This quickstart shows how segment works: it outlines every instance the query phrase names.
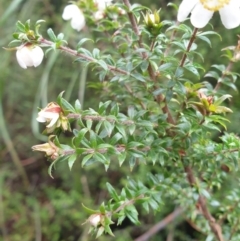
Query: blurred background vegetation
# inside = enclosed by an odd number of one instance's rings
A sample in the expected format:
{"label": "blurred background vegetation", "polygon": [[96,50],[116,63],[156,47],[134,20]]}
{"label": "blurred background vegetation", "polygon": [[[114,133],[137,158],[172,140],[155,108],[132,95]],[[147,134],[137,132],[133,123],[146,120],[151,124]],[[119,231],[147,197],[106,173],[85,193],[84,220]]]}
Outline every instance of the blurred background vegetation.
{"label": "blurred background vegetation", "polygon": [[[7,241],[88,241],[95,239],[87,235],[88,225],[81,225],[87,218],[87,214],[83,211],[82,202],[90,207],[98,206],[107,196],[105,185],[107,180],[116,187],[124,184],[122,177],[135,175],[135,178],[139,178],[146,173],[148,167],[139,167],[138,175],[131,173],[127,165],[122,168],[112,165],[106,174],[103,167],[91,166],[82,170],[80,163],[76,163],[71,173],[65,163],[60,163],[54,173],[54,179],[51,179],[47,173],[49,163],[43,155],[32,152],[31,146],[46,141],[46,137],[41,135],[42,129],[35,120],[39,107],[45,107],[48,102],[55,101],[57,96],[61,91],[65,90],[64,98],[71,102],[79,98],[86,108],[97,106],[99,101],[108,98],[104,90],[104,85],[100,83],[94,73],[78,63],[73,63],[73,58],[59,52],[50,52],[38,68],[29,68],[25,70],[18,66],[15,56],[15,51],[7,51],[1,48],[0,61],[0,211],[0,240]],[[55,33],[64,32],[70,46],[74,46],[83,37],[96,38],[97,34],[86,28],[79,33],[72,30],[69,23],[62,20],[61,16],[63,9],[68,2],[61,0],[0,0],[0,47],[7,47],[12,38],[17,20],[24,22],[30,18],[32,23],[39,19],[43,19],[47,22],[41,26],[41,33],[47,38],[46,30],[51,27]],[[217,13],[212,22],[217,32],[222,36],[222,41],[216,36],[212,36],[212,47],[206,46],[200,48],[205,58],[206,72],[210,69],[212,64],[223,64],[228,62],[224,58],[220,58],[222,48],[231,45],[236,45],[238,30],[226,31],[222,26]],[[113,227],[116,238],[110,237],[103,237],[98,240],[113,240],[120,241],[133,240],[172,211],[175,207],[167,206],[163,211],[147,214],[140,211],[141,226],[134,227],[127,219],[121,227]],[[173,240],[202,240],[194,232],[189,224],[177,219],[172,225],[152,238],[152,241],[167,240],[168,235],[174,228],[177,238]],[[161,19],[174,20],[177,12],[172,8],[166,8],[169,1],[141,0],[137,1],[154,10],[162,7]],[[238,110],[240,105],[238,93],[229,88],[229,94],[236,96],[234,102],[230,103],[235,111],[232,115],[229,130],[238,134],[238,129],[240,113]],[[239,64],[235,64],[236,71],[240,69]],[[180,0],[173,2],[178,4]]]}

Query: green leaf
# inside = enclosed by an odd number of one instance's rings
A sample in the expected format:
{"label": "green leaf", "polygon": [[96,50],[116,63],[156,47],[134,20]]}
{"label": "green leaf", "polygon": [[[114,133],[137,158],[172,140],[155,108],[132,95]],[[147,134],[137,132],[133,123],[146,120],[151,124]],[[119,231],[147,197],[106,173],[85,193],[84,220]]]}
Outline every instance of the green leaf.
{"label": "green leaf", "polygon": [[94,210],[87,207],[82,203],[82,205],[85,211],[90,214],[95,214],[99,212],[98,210]]}
{"label": "green leaf", "polygon": [[135,78],[137,80],[138,80],[142,82],[146,82],[146,79],[143,77],[144,76],[138,73],[135,73],[130,75]]}
{"label": "green leaf", "polygon": [[134,141],[132,141],[127,144],[127,149],[132,149],[137,147],[141,147],[139,146],[143,147],[144,146],[143,143],[138,142]]}
{"label": "green leaf", "polygon": [[98,152],[96,152],[95,154],[94,152],[93,158],[98,161],[104,164],[107,169],[110,163],[110,161],[102,154]]}
{"label": "green leaf", "polygon": [[111,198],[112,196],[114,200],[118,202],[119,201],[120,201],[119,195],[117,193],[111,184],[107,182],[106,184],[109,194],[110,192]]}
{"label": "green leaf", "polygon": [[128,130],[130,135],[133,135],[134,131],[135,133],[136,125],[133,124],[128,126]]}
{"label": "green leaf", "polygon": [[81,104],[79,100],[76,100],[75,103],[75,112],[77,113],[81,113],[79,112],[83,109],[82,108]]}
{"label": "green leaf", "polygon": [[152,198],[150,198],[148,202],[151,207],[154,211],[158,211],[159,210],[159,206],[157,202]]}
{"label": "green leaf", "polygon": [[217,99],[214,103],[214,105],[219,105],[224,101],[227,99],[233,98],[232,97],[232,96],[228,94],[226,94]]}
{"label": "green leaf", "polygon": [[19,31],[25,33],[25,25],[23,24],[19,21],[17,21],[16,26]]}
{"label": "green leaf", "polygon": [[130,170],[131,172],[136,164],[136,158],[132,156],[129,158],[129,162]]}
{"label": "green leaf", "polygon": [[30,29],[30,19],[28,19],[25,23],[25,32],[28,32]]}
{"label": "green leaf", "polygon": [[97,136],[95,132],[91,130],[90,131],[90,139],[89,140],[92,148],[95,148],[93,149],[97,148],[98,143],[97,142]]}
{"label": "green leaf", "polygon": [[119,133],[117,133],[110,139],[109,144],[114,145],[116,145],[122,137],[123,136]]}
{"label": "green leaf", "polygon": [[176,78],[178,78],[182,77],[183,73],[184,73],[184,71],[182,67],[178,67],[176,70],[175,75]]}
{"label": "green leaf", "polygon": [[82,167],[86,165],[86,164],[93,156],[93,154],[89,154],[85,156],[82,161]]}
{"label": "green leaf", "polygon": [[63,33],[59,33],[57,36],[58,41],[59,40],[63,40],[64,38],[64,34]]}
{"label": "green leaf", "polygon": [[87,118],[86,125],[88,130],[91,130],[93,122],[92,120],[88,119]]}
{"label": "green leaf", "polygon": [[45,23],[46,21],[42,19],[38,20],[37,20],[35,24],[35,26],[36,26],[42,23]]}
{"label": "green leaf", "polygon": [[[87,56],[90,57],[92,57],[92,55],[90,51],[84,48],[79,48],[78,51],[78,53],[82,53]],[[81,58],[80,57],[80,59],[81,59]],[[77,58],[77,60],[78,60],[78,59]]]}
{"label": "green leaf", "polygon": [[79,147],[81,143],[81,142],[85,135],[89,130],[90,129],[85,128],[81,129],[77,134],[77,137],[74,138],[74,143],[76,147]]}
{"label": "green leaf", "polygon": [[107,63],[103,60],[98,60],[97,63],[106,71],[108,71],[108,67]]}
{"label": "green leaf", "polygon": [[128,116],[131,118],[129,119],[133,119],[135,115],[135,108],[133,106],[129,106],[128,109]]}
{"label": "green leaf", "polygon": [[127,154],[126,152],[121,152],[121,153],[117,155],[117,156],[119,163],[120,167],[122,165],[126,158]]}
{"label": "green leaf", "polygon": [[68,159],[69,156],[62,156],[52,162],[48,169],[48,173],[51,178],[53,178],[52,173],[52,169],[56,163],[60,161],[64,161]]}
{"label": "green leaf", "polygon": [[61,98],[61,106],[64,110],[65,111],[72,112],[70,113],[75,113],[75,109],[74,108],[68,101],[63,98]]}
{"label": "green leaf", "polygon": [[224,65],[218,65],[214,64],[216,65],[212,65],[212,67],[222,72],[224,72],[226,70],[226,66]]}
{"label": "green leaf", "polygon": [[136,224],[140,224],[139,220],[138,219],[138,213],[136,209],[133,205],[129,205],[131,206],[127,206],[125,211],[126,215],[130,220],[132,223]]}
{"label": "green leaf", "polygon": [[83,38],[78,42],[77,47],[78,50],[85,42],[89,41],[94,42],[92,39],[87,38]]}
{"label": "green leaf", "polygon": [[114,124],[107,121],[105,121],[104,120],[103,125],[106,130],[109,137],[110,137],[114,128]]}
{"label": "green leaf", "polygon": [[[106,210],[105,205],[106,204],[102,203],[99,208],[100,212],[104,214],[106,213]],[[105,224],[107,224],[107,225],[111,223],[111,221],[109,218],[108,220],[106,216],[104,221],[106,221]]]}
{"label": "green leaf", "polygon": [[105,232],[114,237],[114,234],[113,234],[111,229],[109,225],[108,225],[104,226],[104,228]]}
{"label": "green leaf", "polygon": [[172,67],[173,64],[171,63],[167,63],[160,65],[158,69],[160,72],[168,69]]}
{"label": "green leaf", "polygon": [[124,138],[128,137],[126,136],[126,132],[123,126],[119,124],[116,124],[115,126],[117,129],[121,134],[123,138]]}
{"label": "green leaf", "polygon": [[61,145],[59,141],[58,136],[55,136],[54,139],[54,141],[53,141],[56,146],[61,147]]}
{"label": "green leaf", "polygon": [[56,42],[57,41],[57,37],[56,36],[51,28],[50,27],[47,31],[48,34],[50,38],[53,42]]}
{"label": "green leaf", "polygon": [[119,105],[118,104],[114,104],[111,109],[110,111],[110,115],[117,116],[118,116],[119,112]]}
{"label": "green leaf", "polygon": [[147,60],[143,60],[140,66],[140,67],[142,71],[143,72],[147,71],[149,65],[149,61]]}
{"label": "green leaf", "polygon": [[96,239],[102,235],[104,231],[104,227],[102,225],[98,230],[97,232]]}
{"label": "green leaf", "polygon": [[200,78],[199,72],[198,71],[196,67],[191,64],[186,64],[188,65],[184,65],[184,69],[185,68],[189,71],[195,75],[199,78]]}
{"label": "green leaf", "polygon": [[173,93],[172,89],[168,89],[166,93],[166,98],[165,96],[166,99],[167,104],[172,98],[173,97]]}
{"label": "green leaf", "polygon": [[112,101],[110,100],[103,103],[101,101],[99,104],[99,110],[98,111],[100,115],[106,114],[105,113],[107,108],[108,108]]}
{"label": "green leaf", "polygon": [[78,155],[74,154],[70,156],[68,160],[68,165],[70,170],[71,170],[73,165],[77,158],[77,156]]}
{"label": "green leaf", "polygon": [[94,48],[92,54],[93,58],[98,59],[99,59],[100,55],[100,50],[96,48]]}

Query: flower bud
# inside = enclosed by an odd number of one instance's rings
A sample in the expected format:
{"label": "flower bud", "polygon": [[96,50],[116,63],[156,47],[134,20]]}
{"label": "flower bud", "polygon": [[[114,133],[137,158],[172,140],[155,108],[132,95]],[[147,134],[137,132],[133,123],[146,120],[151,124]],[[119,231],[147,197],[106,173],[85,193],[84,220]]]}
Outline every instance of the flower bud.
{"label": "flower bud", "polygon": [[88,220],[91,225],[95,227],[97,227],[99,224],[101,220],[101,215],[99,214],[94,214],[90,216]]}
{"label": "flower bud", "polygon": [[110,5],[111,5],[112,0],[94,0],[95,3],[98,10],[100,11],[104,11],[106,8],[107,7]]}
{"label": "flower bud", "polygon": [[49,139],[48,143],[41,144],[33,146],[32,145],[32,150],[35,151],[45,152],[46,156],[50,157],[53,161],[54,160],[59,157],[59,155],[61,151],[61,149],[54,144],[51,140],[52,137],[54,137],[54,136],[50,136]]}
{"label": "flower bud", "polygon": [[68,118],[67,117],[62,114],[64,113],[61,113],[60,116],[60,120],[61,126],[63,130],[64,131],[68,131],[66,130],[70,131],[71,131],[71,130]]}
{"label": "flower bud", "polygon": [[162,23],[160,21],[160,17],[159,13],[160,9],[159,11],[154,11],[154,13],[147,13],[144,17],[144,22],[147,29],[152,35],[157,36],[159,34],[160,30],[162,27]]}
{"label": "flower bud", "polygon": [[31,67],[32,66],[36,67],[40,65],[43,59],[44,55],[43,51],[39,46],[33,45],[25,45],[17,48],[16,57],[19,64],[22,68],[27,69],[27,67]]}

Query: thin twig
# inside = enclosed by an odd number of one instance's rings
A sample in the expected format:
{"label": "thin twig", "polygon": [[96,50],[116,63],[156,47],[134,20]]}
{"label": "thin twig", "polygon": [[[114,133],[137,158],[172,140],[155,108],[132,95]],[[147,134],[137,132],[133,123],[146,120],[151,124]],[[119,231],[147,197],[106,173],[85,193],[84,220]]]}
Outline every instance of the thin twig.
{"label": "thin twig", "polygon": [[[217,240],[220,241],[224,241],[224,238],[223,238],[221,226],[217,223],[214,217],[213,217],[208,209],[207,205],[206,200],[203,196],[200,195],[199,198],[198,203],[201,209],[203,215],[208,222],[209,225]],[[187,175],[187,178],[191,186],[196,186],[197,183],[192,169],[190,166],[184,166],[184,169]]]}
{"label": "thin twig", "polygon": [[188,44],[187,49],[182,58],[180,62],[180,65],[178,66],[183,67],[184,64],[187,57],[187,53],[189,52],[194,41],[195,40],[198,29],[199,28],[195,28]]}
{"label": "thin twig", "polygon": [[146,241],[148,240],[154,235],[158,232],[163,229],[169,224],[174,221],[177,217],[181,215],[184,211],[183,209],[179,207],[179,208],[176,209],[162,220],[156,224],[146,232],[142,235],[135,239],[134,241]]}
{"label": "thin twig", "polygon": [[[90,154],[99,153],[103,154],[107,152],[109,150],[106,148],[102,148],[98,149],[88,148],[90,149],[87,149],[81,154],[85,155]],[[126,151],[127,147],[126,146],[122,144],[123,145],[119,145],[115,146],[115,151],[120,153]],[[71,149],[69,150],[62,150],[61,154],[64,155],[72,155],[72,154],[76,153],[76,151],[75,149]],[[151,148],[150,146],[146,146],[143,148],[130,148],[130,150],[135,150],[142,151],[146,152],[150,150]]]}
{"label": "thin twig", "polygon": [[[65,46],[60,46],[59,49],[72,55],[78,57],[82,58],[89,62],[96,63],[97,63],[97,60],[89,56],[85,55],[81,53],[78,53],[77,51]],[[110,71],[119,73],[125,75],[130,75],[130,73],[124,70],[123,70],[111,65],[107,65],[107,66]],[[54,43],[50,41],[43,38],[42,37],[39,41],[44,44],[50,46],[52,46]]]}
{"label": "thin twig", "polygon": [[[117,120],[113,118],[106,117],[94,115],[84,115],[71,113],[67,115],[67,118],[74,119],[93,120],[91,121],[107,121],[111,123],[113,123],[117,122]],[[131,120],[128,120],[120,122],[121,124],[126,125],[130,125],[135,124],[135,122]]]}
{"label": "thin twig", "polygon": [[116,213],[122,210],[126,207],[131,205],[135,203],[136,201],[144,198],[144,194],[142,194],[137,197],[127,201],[122,204],[115,210],[111,212],[111,215]]}
{"label": "thin twig", "polygon": [[202,235],[206,235],[207,237],[207,233],[205,233],[200,229],[202,228],[200,228],[193,222],[190,220],[188,219],[186,220],[189,225],[198,232],[204,234]]}

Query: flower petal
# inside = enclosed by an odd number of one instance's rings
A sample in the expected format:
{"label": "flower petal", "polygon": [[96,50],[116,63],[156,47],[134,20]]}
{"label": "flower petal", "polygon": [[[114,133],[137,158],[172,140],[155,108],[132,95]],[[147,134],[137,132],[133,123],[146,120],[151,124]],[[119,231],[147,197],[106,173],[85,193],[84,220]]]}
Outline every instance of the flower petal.
{"label": "flower petal", "polygon": [[183,0],[179,7],[178,12],[177,19],[180,23],[181,22],[185,21],[188,16],[194,7],[199,1],[200,0]]}
{"label": "flower petal", "polygon": [[17,60],[20,66],[25,69],[29,66],[33,66],[33,60],[32,62],[31,52],[29,48],[30,47],[25,46],[24,47],[20,47],[17,51],[16,54]]}
{"label": "flower petal", "polygon": [[67,5],[64,9],[62,16],[63,19],[65,20],[69,20],[73,18],[73,16],[76,16],[79,12],[80,11],[78,7],[74,4],[69,4],[71,5]]}
{"label": "flower petal", "polygon": [[238,0],[231,0],[229,4],[232,5],[234,5],[237,9],[237,7],[240,8],[240,1]]}
{"label": "flower petal", "polygon": [[85,18],[83,14],[82,13],[81,11],[80,14],[78,16],[74,16],[71,21],[71,24],[72,28],[78,31],[79,31],[84,28],[85,24]]}
{"label": "flower petal", "polygon": [[27,67],[21,56],[21,53],[18,49],[16,52],[16,56],[18,63],[22,68],[27,69]]}
{"label": "flower petal", "polygon": [[53,117],[50,122],[46,127],[49,128],[53,126],[58,120],[59,119],[59,115],[56,115],[58,116]]}
{"label": "flower petal", "polygon": [[240,7],[238,6],[240,1],[238,0],[239,2],[230,1],[229,5],[224,6],[223,8],[219,10],[220,15],[222,23],[223,23],[224,27],[228,29],[232,29],[238,27],[240,24]]}
{"label": "flower petal", "polygon": [[112,1],[113,0],[95,0],[95,2],[97,5],[98,10],[103,11],[107,8],[106,7],[110,5]]}
{"label": "flower petal", "polygon": [[52,119],[56,117],[59,118],[59,113],[54,112],[40,111],[38,114],[38,116],[46,119]]}
{"label": "flower petal", "polygon": [[40,46],[35,46],[35,47],[31,49],[31,57],[33,62],[33,66],[36,67],[40,65],[42,61],[44,56],[44,52],[43,52],[42,48],[38,47]]}
{"label": "flower petal", "polygon": [[190,18],[192,25],[196,28],[202,28],[206,26],[209,21],[212,17],[214,12],[209,10],[205,9],[201,3],[198,3],[194,8],[191,14],[191,18]]}
{"label": "flower petal", "polygon": [[36,119],[37,121],[41,123],[45,123],[47,121],[46,118],[42,117],[43,116],[38,116]]}
{"label": "flower petal", "polygon": [[97,21],[104,18],[104,12],[100,10],[96,12],[95,11],[94,16],[95,20],[97,20]]}

